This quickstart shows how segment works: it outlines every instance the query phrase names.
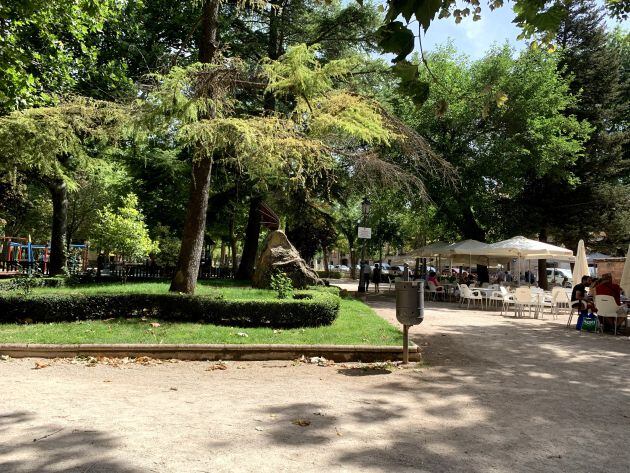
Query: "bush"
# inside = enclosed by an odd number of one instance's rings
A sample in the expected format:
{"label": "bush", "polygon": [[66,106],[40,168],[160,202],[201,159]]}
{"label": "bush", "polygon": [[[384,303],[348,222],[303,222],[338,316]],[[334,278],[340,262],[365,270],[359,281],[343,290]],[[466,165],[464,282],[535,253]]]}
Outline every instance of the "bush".
{"label": "bush", "polygon": [[[9,291],[30,292],[30,289],[37,287],[49,287],[53,288],[66,286],[68,278],[63,276],[47,277],[20,276],[12,279],[9,279],[0,283],[0,291]],[[28,286],[25,291],[24,286]]]}
{"label": "bush", "polygon": [[293,295],[293,284],[291,279],[284,273],[280,271],[278,271],[271,275],[270,285],[271,289],[277,292],[277,299],[286,299]]}
{"label": "bush", "polygon": [[23,296],[13,293],[0,293],[0,323],[22,322],[28,318],[33,323],[45,323],[84,320],[96,320],[110,318],[124,318],[144,316],[172,322],[195,322],[246,327],[263,327],[286,328],[309,327],[332,324],[339,312],[340,298],[330,293],[316,290],[298,291],[294,298],[286,299],[229,300],[205,296],[194,296],[168,293],[164,294],[103,294],[93,295],[75,294],[31,295]]}

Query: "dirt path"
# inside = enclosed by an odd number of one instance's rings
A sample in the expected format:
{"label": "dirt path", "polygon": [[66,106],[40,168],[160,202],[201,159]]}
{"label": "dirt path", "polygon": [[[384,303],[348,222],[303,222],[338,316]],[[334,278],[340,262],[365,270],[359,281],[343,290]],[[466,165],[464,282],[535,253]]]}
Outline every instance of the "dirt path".
{"label": "dirt path", "polygon": [[[411,330],[414,340],[423,347],[428,365],[406,369],[366,369],[352,365],[320,366],[282,362],[227,363],[227,369],[206,371],[213,363],[167,363],[145,366],[137,364],[87,366],[59,360],[41,369],[33,369],[38,359],[0,361],[0,472],[233,472],[317,472],[321,471],[364,472],[630,472],[630,340],[626,337],[580,335],[556,322],[504,318],[486,313],[453,310],[453,306],[436,304],[422,325]],[[393,318],[392,301],[379,300],[372,303],[385,318]]]}

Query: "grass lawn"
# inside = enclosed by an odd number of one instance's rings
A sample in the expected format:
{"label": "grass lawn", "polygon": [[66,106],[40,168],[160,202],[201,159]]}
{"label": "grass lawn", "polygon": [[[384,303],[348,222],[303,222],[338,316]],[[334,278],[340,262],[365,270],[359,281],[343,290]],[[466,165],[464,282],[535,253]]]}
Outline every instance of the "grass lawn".
{"label": "grass lawn", "polygon": [[[296,329],[244,328],[204,324],[163,322],[151,319],[116,319],[105,321],[86,321],[28,325],[0,324],[0,343],[173,343],[268,344],[338,344],[361,345],[402,345],[402,336],[400,331],[378,316],[365,304],[357,300],[343,299],[338,317],[332,325],[312,328]],[[55,288],[38,288],[34,292],[42,294],[77,293],[87,294],[132,292],[151,293],[165,292],[169,286],[165,283],[131,283],[124,285],[118,283],[105,285]],[[205,283],[198,286],[196,293],[211,295],[221,294],[227,299],[250,299],[273,298],[275,294],[271,291],[220,284]],[[157,322],[161,325],[155,327],[150,324]]]}

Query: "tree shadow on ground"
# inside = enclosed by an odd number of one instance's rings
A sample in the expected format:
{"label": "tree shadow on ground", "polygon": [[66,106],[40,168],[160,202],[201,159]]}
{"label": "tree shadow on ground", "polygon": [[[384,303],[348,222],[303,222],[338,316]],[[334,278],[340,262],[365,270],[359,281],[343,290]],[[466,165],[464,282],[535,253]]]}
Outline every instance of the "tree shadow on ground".
{"label": "tree shadow on ground", "polygon": [[[432,471],[484,473],[490,471],[513,472],[629,472],[630,452],[627,447],[630,428],[630,343],[627,338],[578,333],[555,322],[541,320],[525,322],[496,314],[476,324],[462,316],[439,327],[440,332],[426,335],[419,331],[411,336],[424,349],[428,366],[415,370],[400,370],[387,377],[369,376],[361,378],[364,387],[356,396],[368,399],[372,405],[367,409],[351,409],[313,425],[320,443],[331,442],[330,430],[338,427],[358,442],[351,448],[338,448],[334,463],[374,471]],[[286,427],[278,427],[271,435],[276,444],[299,444]],[[363,442],[362,425],[378,427],[378,436]],[[282,407],[290,413],[300,406],[290,405]]]}
{"label": "tree shadow on ground", "polygon": [[[116,451],[117,443],[114,438],[102,432],[91,430],[82,431],[57,425],[37,423],[33,414],[25,411],[16,411],[0,414],[0,473],[55,473],[59,472],[70,473],[135,473],[140,471],[107,457]],[[12,428],[24,423],[20,427],[21,433],[13,438],[10,433]]]}

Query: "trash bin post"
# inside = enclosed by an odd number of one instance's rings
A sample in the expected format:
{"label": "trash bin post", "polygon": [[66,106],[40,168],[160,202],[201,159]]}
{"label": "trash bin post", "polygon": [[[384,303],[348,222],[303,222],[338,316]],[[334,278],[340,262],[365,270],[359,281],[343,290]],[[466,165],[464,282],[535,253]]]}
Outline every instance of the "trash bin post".
{"label": "trash bin post", "polygon": [[420,324],[423,320],[424,316],[424,279],[417,282],[409,281],[402,281],[396,282],[396,315],[397,319],[403,326],[403,363],[408,364],[409,336],[409,326]]}

